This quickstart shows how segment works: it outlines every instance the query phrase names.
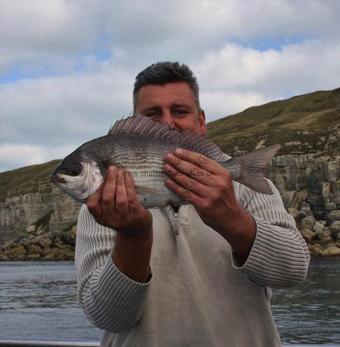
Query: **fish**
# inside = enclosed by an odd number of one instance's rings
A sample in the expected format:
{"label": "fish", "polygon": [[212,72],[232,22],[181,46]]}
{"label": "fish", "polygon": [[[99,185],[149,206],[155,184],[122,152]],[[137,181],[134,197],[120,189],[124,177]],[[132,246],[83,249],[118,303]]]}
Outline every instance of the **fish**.
{"label": "fish", "polygon": [[63,159],[51,174],[50,179],[64,192],[79,202],[85,203],[87,199],[97,191],[105,179],[107,168],[112,164],[131,173],[134,181],[139,201],[146,208],[152,208],[163,207],[167,205],[181,205],[189,203],[164,185],[167,176],[163,169],[165,153],[173,151],[177,148],[181,148],[200,153],[216,161],[229,171],[234,180],[262,194],[274,194],[264,174],[270,162],[279,149],[281,145],[273,145],[244,155],[231,158],[224,154],[218,146],[206,138],[187,130],[181,131],[171,128],[166,124],[155,121],[143,115],[136,115],[118,120],[110,129],[107,135],[94,139],[83,144]]}

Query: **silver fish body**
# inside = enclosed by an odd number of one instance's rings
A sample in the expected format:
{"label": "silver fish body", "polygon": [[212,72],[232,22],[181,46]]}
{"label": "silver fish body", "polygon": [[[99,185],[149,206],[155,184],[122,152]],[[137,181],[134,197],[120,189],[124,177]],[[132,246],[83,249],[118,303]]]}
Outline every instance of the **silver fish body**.
{"label": "silver fish body", "polygon": [[140,115],[118,121],[110,130],[109,134],[85,143],[65,158],[58,166],[51,175],[51,180],[55,183],[65,192],[78,201],[83,202],[90,196],[95,193],[102,183],[108,166],[113,165],[127,170],[132,174],[139,199],[144,207],[148,208],[165,206],[170,204],[177,205],[185,204],[187,202],[165,186],[164,182],[167,177],[162,168],[164,164],[164,157],[166,153],[173,151],[177,148],[184,148],[201,153],[219,162],[228,169],[234,179],[262,193],[270,194],[271,190],[263,175],[268,163],[280,147],[274,146],[239,157],[228,160],[218,147],[206,139],[187,131],[179,132],[171,129],[165,124],[159,123]]}

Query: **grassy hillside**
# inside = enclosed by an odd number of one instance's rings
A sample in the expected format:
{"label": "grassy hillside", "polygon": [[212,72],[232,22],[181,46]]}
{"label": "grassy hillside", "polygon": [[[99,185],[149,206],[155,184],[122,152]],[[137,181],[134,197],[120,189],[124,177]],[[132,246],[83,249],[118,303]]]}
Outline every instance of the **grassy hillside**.
{"label": "grassy hillside", "polygon": [[221,146],[224,151],[233,154],[236,150],[251,151],[259,144],[266,146],[276,143],[284,145],[281,153],[326,151],[331,152],[339,151],[339,138],[336,138],[337,134],[336,130],[340,131],[340,88],[330,91],[320,91],[293,97],[289,99],[271,102],[263,105],[249,108],[239,113],[215,121],[208,124],[209,134],[209,138]]}
{"label": "grassy hillside", "polygon": [[47,189],[50,189],[50,185],[46,184],[49,180],[48,177],[49,175],[61,160],[54,160],[43,164],[29,166],[13,170],[0,173],[0,201],[3,201],[7,193],[10,191],[12,193],[9,195],[18,195],[24,193],[37,191],[41,192]]}

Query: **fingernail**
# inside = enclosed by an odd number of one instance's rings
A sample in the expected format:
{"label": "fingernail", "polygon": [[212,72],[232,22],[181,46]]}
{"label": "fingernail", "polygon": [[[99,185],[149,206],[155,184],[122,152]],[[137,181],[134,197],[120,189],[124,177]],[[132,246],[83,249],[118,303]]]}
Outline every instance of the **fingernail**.
{"label": "fingernail", "polygon": [[167,164],[163,166],[164,170],[169,172],[171,170],[170,165]]}
{"label": "fingernail", "polygon": [[170,153],[170,152],[166,154],[165,157],[166,159],[170,159],[170,160],[174,157],[172,153]]}
{"label": "fingernail", "polygon": [[183,150],[179,148],[178,147],[175,151],[176,154],[182,155],[183,154]]}

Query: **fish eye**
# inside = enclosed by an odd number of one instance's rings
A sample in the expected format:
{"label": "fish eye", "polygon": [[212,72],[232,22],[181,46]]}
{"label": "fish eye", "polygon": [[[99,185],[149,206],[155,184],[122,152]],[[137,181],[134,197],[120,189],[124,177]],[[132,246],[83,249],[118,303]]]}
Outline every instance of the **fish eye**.
{"label": "fish eye", "polygon": [[81,171],[81,167],[71,167],[67,169],[67,174],[71,176],[76,176],[80,175]]}

